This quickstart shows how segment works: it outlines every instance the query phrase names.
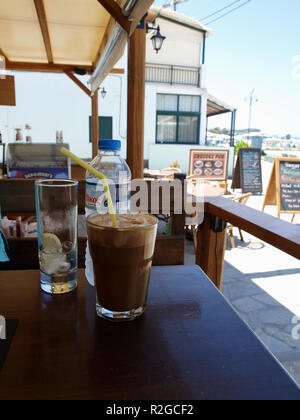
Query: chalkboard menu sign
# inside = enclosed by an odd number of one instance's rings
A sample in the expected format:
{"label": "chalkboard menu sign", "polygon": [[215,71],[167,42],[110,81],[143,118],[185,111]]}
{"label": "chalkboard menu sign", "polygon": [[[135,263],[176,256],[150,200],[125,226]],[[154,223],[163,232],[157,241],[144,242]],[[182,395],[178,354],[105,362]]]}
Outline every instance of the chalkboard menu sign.
{"label": "chalkboard menu sign", "polygon": [[261,150],[252,148],[244,148],[239,150],[238,157],[232,183],[232,189],[241,188],[243,193],[262,193],[263,189],[262,180],[261,157]]}
{"label": "chalkboard menu sign", "polygon": [[279,166],[280,173],[280,194],[281,212],[291,212],[293,213],[300,212],[300,161],[279,161],[280,167]]}
{"label": "chalkboard menu sign", "polygon": [[277,206],[278,216],[279,218],[281,213],[286,213],[293,214],[293,221],[296,214],[300,214],[300,159],[292,158],[276,158],[273,167],[267,191],[264,202],[263,208],[263,212],[266,206]]}

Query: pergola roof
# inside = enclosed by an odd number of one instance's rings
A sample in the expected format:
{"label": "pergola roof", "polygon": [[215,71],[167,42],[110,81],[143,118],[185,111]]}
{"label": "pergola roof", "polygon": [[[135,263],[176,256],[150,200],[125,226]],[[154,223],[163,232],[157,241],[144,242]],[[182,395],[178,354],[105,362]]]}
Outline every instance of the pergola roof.
{"label": "pergola roof", "polygon": [[[109,14],[96,0],[46,0],[42,1],[26,0],[0,0],[0,45],[10,62],[49,63],[83,65],[92,65],[103,37],[110,18]],[[45,12],[45,18],[42,17]]]}
{"label": "pergola roof", "polygon": [[208,93],[207,106],[207,117],[215,116],[218,115],[231,112],[233,112],[237,109],[235,107],[231,106],[209,94]]}
{"label": "pergola roof", "polygon": [[18,63],[65,64],[77,66],[92,66],[103,38],[111,15],[95,0],[0,0],[0,47],[9,62]]}
{"label": "pergola roof", "polygon": [[12,70],[61,71],[70,71],[75,67],[83,67],[92,73],[96,67],[102,55],[109,45],[114,28],[121,27],[128,37],[135,29],[140,20],[152,4],[153,0],[20,0],[0,0],[0,54],[6,58],[6,69]]}

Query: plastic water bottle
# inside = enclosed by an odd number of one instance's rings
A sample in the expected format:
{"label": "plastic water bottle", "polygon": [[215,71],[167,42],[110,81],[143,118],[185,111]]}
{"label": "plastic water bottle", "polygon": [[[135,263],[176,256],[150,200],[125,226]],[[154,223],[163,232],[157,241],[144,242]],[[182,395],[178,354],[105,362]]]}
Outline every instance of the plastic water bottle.
{"label": "plastic water bottle", "polygon": [[[99,142],[98,153],[90,164],[91,166],[105,175],[108,180],[114,206],[117,213],[127,213],[130,209],[130,196],[129,185],[131,178],[131,172],[125,160],[120,156],[121,144],[120,140],[105,140],[101,139]],[[108,207],[102,182],[88,171],[86,173],[86,194],[85,207],[86,217],[95,212],[100,214],[104,214],[108,212]],[[87,245],[86,256],[86,267],[85,274],[88,281],[91,285],[94,285],[94,276],[93,265],[88,246]]]}

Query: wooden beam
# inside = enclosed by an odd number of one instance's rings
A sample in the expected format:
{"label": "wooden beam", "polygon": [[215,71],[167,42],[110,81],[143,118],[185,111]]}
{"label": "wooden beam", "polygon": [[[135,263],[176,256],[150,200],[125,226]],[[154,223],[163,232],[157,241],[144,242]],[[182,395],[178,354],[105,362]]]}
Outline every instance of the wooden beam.
{"label": "wooden beam", "polygon": [[226,228],[219,232],[215,232],[213,228],[214,216],[218,220],[232,225],[246,232],[288,254],[298,259],[300,258],[300,227],[274,217],[226,198],[220,197],[207,197],[205,201],[205,213],[203,225],[199,227],[197,238],[196,262],[205,272],[220,290],[222,286],[222,281],[225,251],[226,247]]}
{"label": "wooden beam", "polygon": [[210,214],[214,215],[231,224],[269,244],[298,259],[300,258],[300,227],[298,226],[274,217],[257,210],[222,197],[216,197],[218,198],[207,199],[206,209]]}
{"label": "wooden beam", "polygon": [[52,50],[48,25],[46,13],[44,4],[43,0],[34,0],[34,2],[42,34],[46,51],[47,57],[49,64],[51,64],[54,62]]}
{"label": "wooden beam", "polygon": [[206,274],[212,281],[219,290],[222,290],[222,284],[224,265],[224,261],[226,245],[226,230],[225,225],[221,232],[215,232],[212,226],[212,215],[206,212],[203,225],[198,228],[197,237],[196,264],[199,265]]}
{"label": "wooden beam", "polygon": [[[109,36],[112,31],[115,24],[115,20],[112,16],[109,21],[105,32],[103,36],[99,47],[95,58],[94,63],[95,69],[105,49],[108,42]],[[116,0],[118,5],[120,5],[121,1],[122,0]]]}
{"label": "wooden beam", "polygon": [[107,11],[123,28],[127,33],[130,33],[131,24],[127,17],[123,14],[123,10],[122,9],[118,4],[118,3],[113,0],[98,0],[99,2]]}
{"label": "wooden beam", "polygon": [[65,71],[64,73],[79,87],[90,97],[91,97],[91,92],[76,76],[70,71]]}
{"label": "wooden beam", "polygon": [[[8,70],[23,71],[43,72],[56,73],[64,73],[65,71],[69,71],[73,72],[75,68],[81,68],[86,70],[88,74],[92,74],[94,70],[94,66],[90,65],[81,65],[59,64],[37,63],[20,62],[16,62],[6,61],[6,67]],[[124,74],[124,68],[114,68],[109,72],[112,74]]]}
{"label": "wooden beam", "polygon": [[149,9],[146,17],[146,22],[153,23],[158,16],[158,13],[153,11],[154,10]]}
{"label": "wooden beam", "polygon": [[124,68],[114,68],[110,70],[110,74],[125,74],[125,72]]}
{"label": "wooden beam", "polygon": [[127,161],[132,173],[132,179],[139,178],[143,178],[144,164],[144,119],[145,97],[145,64],[146,42],[146,28],[142,29],[137,29],[130,38],[128,48],[128,117],[127,124]]}
{"label": "wooden beam", "polygon": [[97,154],[98,152],[99,132],[99,116],[98,95],[98,91],[97,89],[91,99],[92,103],[92,153],[94,158]]}
{"label": "wooden beam", "polygon": [[0,48],[0,55],[4,57],[7,64],[9,61],[9,60],[5,52]]}
{"label": "wooden beam", "polygon": [[81,65],[59,64],[39,63],[17,62],[11,62],[11,61],[7,63],[6,68],[9,70],[23,71],[46,72],[63,73],[66,71],[74,71],[74,68],[78,67],[88,70],[86,71],[90,74],[94,71],[94,67],[90,65]]}

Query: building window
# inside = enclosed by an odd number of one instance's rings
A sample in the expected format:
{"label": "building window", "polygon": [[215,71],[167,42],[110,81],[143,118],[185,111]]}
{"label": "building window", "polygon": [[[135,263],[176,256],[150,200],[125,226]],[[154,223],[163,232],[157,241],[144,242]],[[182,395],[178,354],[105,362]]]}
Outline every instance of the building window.
{"label": "building window", "polygon": [[157,96],[157,120],[156,143],[177,144],[199,144],[200,121],[201,107],[201,96],[181,95],[159,94]]}

